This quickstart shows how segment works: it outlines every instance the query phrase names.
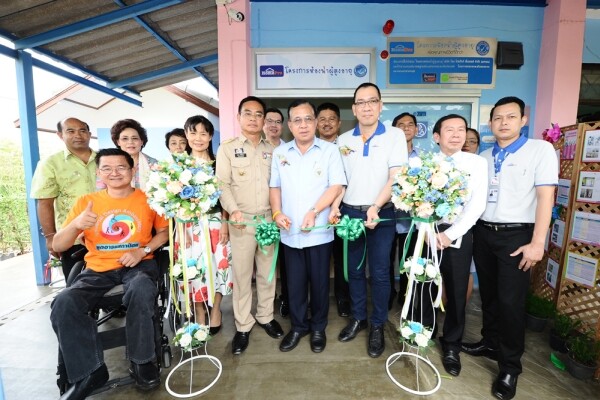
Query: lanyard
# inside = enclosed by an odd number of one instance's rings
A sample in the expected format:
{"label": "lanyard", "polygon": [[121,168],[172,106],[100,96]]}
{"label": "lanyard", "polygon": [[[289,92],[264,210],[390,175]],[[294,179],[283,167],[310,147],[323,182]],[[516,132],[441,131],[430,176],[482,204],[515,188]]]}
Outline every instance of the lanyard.
{"label": "lanyard", "polygon": [[525,144],[528,139],[525,135],[520,135],[518,139],[503,149],[499,146],[497,142],[494,145],[492,152],[494,159],[494,165],[495,175],[499,174],[502,164],[509,154],[514,153],[518,150]]}

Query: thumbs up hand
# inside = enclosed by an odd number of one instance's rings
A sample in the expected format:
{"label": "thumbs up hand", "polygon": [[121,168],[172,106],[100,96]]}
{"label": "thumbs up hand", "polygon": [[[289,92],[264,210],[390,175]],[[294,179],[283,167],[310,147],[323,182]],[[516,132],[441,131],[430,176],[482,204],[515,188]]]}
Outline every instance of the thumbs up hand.
{"label": "thumbs up hand", "polygon": [[97,219],[97,215],[92,211],[93,203],[94,202],[90,201],[85,209],[79,216],[75,218],[74,223],[76,228],[80,230],[84,230],[93,227],[96,223]]}

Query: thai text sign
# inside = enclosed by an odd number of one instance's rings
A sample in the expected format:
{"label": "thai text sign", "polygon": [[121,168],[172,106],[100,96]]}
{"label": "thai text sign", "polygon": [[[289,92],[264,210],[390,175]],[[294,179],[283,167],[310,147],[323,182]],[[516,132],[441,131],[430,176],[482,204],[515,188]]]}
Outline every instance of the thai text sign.
{"label": "thai text sign", "polygon": [[497,43],[496,39],[486,38],[423,38],[402,37],[398,38],[388,38],[388,50],[390,55],[388,62],[388,87],[396,86],[418,88],[493,88],[495,84],[495,57]]}
{"label": "thai text sign", "polygon": [[276,52],[272,50],[267,53],[256,53],[256,69],[255,75],[256,89],[353,89],[364,82],[369,82],[372,78],[372,56],[370,51],[360,52],[345,52],[341,53],[313,51],[292,51],[282,49]]}

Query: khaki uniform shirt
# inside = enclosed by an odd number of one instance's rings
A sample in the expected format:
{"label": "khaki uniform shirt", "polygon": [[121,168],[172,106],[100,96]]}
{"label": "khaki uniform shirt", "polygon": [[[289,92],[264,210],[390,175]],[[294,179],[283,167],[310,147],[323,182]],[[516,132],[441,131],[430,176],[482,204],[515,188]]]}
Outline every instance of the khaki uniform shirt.
{"label": "khaki uniform shirt", "polygon": [[239,210],[243,213],[253,215],[270,214],[269,188],[272,154],[274,147],[262,138],[256,147],[243,135],[224,142],[220,145],[217,153],[216,174],[221,184],[222,193],[220,199],[222,207],[229,213]]}

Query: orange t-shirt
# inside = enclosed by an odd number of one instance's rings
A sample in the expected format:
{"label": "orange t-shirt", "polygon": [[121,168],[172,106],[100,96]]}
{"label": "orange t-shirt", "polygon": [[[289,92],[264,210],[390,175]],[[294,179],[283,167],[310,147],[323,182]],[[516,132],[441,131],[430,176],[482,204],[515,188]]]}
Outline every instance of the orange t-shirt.
{"label": "orange t-shirt", "polygon": [[[152,238],[152,228],[158,229],[168,227],[168,221],[149,207],[146,195],[139,189],[135,189],[133,193],[125,198],[113,198],[108,195],[107,190],[87,194],[78,198],[63,224],[63,228],[83,212],[91,200],[93,203],[92,210],[98,217],[96,225],[83,231],[85,242],[88,252],[85,256],[86,266],[99,273],[124,267],[117,261],[123,254],[132,249],[145,246]],[[153,259],[152,253],[143,259]]]}

